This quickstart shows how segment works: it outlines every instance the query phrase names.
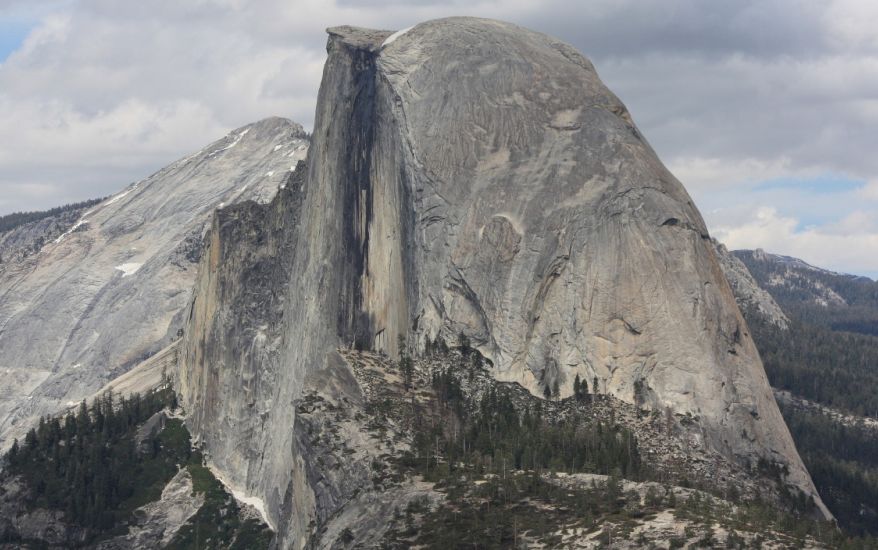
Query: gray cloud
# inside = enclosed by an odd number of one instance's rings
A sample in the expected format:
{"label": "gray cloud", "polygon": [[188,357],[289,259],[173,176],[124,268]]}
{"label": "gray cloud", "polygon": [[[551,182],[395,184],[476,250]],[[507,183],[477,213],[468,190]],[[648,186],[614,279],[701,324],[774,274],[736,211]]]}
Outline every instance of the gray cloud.
{"label": "gray cloud", "polygon": [[[864,0],[801,1],[789,0],[741,0],[721,3],[692,0],[490,0],[455,1],[309,0],[157,0],[149,2],[119,2],[115,0],[71,0],[43,2],[0,0],[0,17],[37,21],[25,43],[0,65],[0,123],[7,131],[0,135],[0,212],[51,206],[58,202],[106,195],[239,126],[269,115],[288,116],[310,127],[325,53],[325,27],[343,23],[396,30],[426,19],[451,15],[473,15],[506,19],[569,41],[593,60],[604,81],[627,103],[643,133],[703,206],[709,225],[742,245],[759,244],[757,209],[772,208],[791,238],[824,242],[788,221],[811,218],[812,209],[793,186],[771,193],[758,192],[756,183],[773,178],[812,178],[834,173],[865,182],[854,206],[851,191],[820,196],[835,219],[826,222],[825,232],[852,233],[858,220],[878,212],[878,158],[872,151],[878,132],[878,5]],[[802,246],[812,262],[837,262],[830,267],[845,269],[845,260]],[[856,265],[858,271],[878,272],[877,265]]]}

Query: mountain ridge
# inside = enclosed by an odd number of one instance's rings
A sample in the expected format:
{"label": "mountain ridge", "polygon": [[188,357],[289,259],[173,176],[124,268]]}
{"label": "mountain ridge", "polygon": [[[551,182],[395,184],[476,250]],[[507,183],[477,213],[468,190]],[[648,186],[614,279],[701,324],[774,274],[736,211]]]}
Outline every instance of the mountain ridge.
{"label": "mountain ridge", "polygon": [[[95,205],[81,211],[46,235],[34,252],[0,264],[0,363],[6,367],[7,384],[0,395],[0,448],[5,448],[41,415],[57,412],[85,397],[175,339],[182,324],[182,312],[189,300],[204,229],[215,208],[243,200],[268,201],[307,148],[307,136],[301,126],[285,119],[271,118],[239,128],[195,153],[177,161]],[[3,234],[4,242],[14,241],[17,229]]]}
{"label": "mountain ridge", "polygon": [[[339,27],[330,29],[312,144],[297,192],[282,196],[261,213],[264,223],[252,228],[245,219],[213,232],[181,348],[179,387],[193,431],[216,468],[248,495],[262,499],[283,547],[305,547],[327,516],[343,505],[346,488],[357,481],[322,470],[299,411],[308,392],[316,391],[332,403],[359,402],[363,393],[341,355],[345,349],[374,350],[394,358],[423,353],[432,342],[465,342],[483,356],[497,381],[518,383],[534,395],[571,396],[577,375],[601,392],[655,411],[666,409],[696,418],[706,445],[732,462],[777,464],[787,484],[813,501],[817,515],[831,517],[813,486],[777,408],[758,356],[700,215],[680,183],[662,165],[634,125],[624,106],[600,81],[591,64],[580,53],[550,37],[492,20],[452,18],[421,23],[384,45],[391,32]],[[249,302],[242,282],[256,276],[267,283]],[[236,251],[255,246],[253,258]]]}

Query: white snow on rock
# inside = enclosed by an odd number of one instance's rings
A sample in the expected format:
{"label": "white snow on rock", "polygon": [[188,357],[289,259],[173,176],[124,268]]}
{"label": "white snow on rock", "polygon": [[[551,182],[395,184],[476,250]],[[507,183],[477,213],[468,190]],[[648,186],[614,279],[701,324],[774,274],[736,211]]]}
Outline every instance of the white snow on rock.
{"label": "white snow on rock", "polygon": [[124,277],[134,274],[144,264],[140,263],[125,263],[115,267],[116,270],[122,271]]}
{"label": "white snow on rock", "polygon": [[[190,235],[198,238],[221,200],[225,206],[251,199],[263,205],[271,200],[294,159],[286,155],[299,145],[304,149],[294,154],[305,157],[308,140],[299,124],[279,118],[269,118],[229,132],[190,155],[172,163],[144,179],[137,178],[97,205],[65,217],[63,229],[45,228],[48,244],[18,268],[0,269],[0,371],[4,391],[0,391],[0,452],[45,416],[64,411],[67,401],[79,401],[100,389],[111,375],[128,368],[132,359],[169,344],[175,316],[188,306],[196,275],[183,251],[188,250]],[[206,154],[227,147],[237,141],[237,145],[209,159]],[[26,236],[37,229],[23,228],[17,232]],[[275,177],[263,177],[270,170]],[[271,152],[280,143],[284,147]]]}
{"label": "white snow on rock", "polygon": [[[54,243],[59,243],[67,236],[75,231],[81,226],[87,222],[84,216],[74,224],[70,229],[63,233],[55,239]],[[87,215],[90,211],[86,213]]]}
{"label": "white snow on rock", "polygon": [[103,202],[103,206],[107,206],[115,203],[133,191],[138,188],[140,181],[132,186],[130,188],[119,193],[104,203]]}
{"label": "white snow on rock", "polygon": [[394,41],[413,28],[413,25],[404,29],[398,31],[392,34],[388,37],[384,41],[381,46],[382,48],[387,46],[394,42]]}
{"label": "white snow on rock", "polygon": [[241,140],[250,130],[250,128],[247,128],[235,136],[233,142],[226,146],[218,149],[208,154],[207,157],[210,158],[222,152],[232,148],[236,146]]}
{"label": "white snow on rock", "polygon": [[208,468],[213,474],[234,497],[238,501],[252,507],[259,513],[263,520],[269,527],[273,531],[277,530],[271,522],[266,511],[266,507],[264,502],[261,498],[247,495],[242,491],[233,486],[223,475],[218,469],[208,462],[207,464]]}

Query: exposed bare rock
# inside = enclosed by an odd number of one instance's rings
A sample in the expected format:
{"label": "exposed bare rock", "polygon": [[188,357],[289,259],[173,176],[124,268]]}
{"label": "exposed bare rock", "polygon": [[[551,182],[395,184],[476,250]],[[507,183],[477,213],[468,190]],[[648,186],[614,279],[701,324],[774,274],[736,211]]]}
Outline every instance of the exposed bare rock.
{"label": "exposed bare rock", "polygon": [[118,550],[134,548],[161,548],[169,543],[180,528],[197,512],[204,502],[204,494],[193,491],[192,479],[188,469],[182,468],[168,483],[162,491],[161,498],[134,511],[135,520],[129,528],[127,533],[95,545],[96,550]]}
{"label": "exposed bare rock", "polygon": [[[680,504],[669,506],[657,513],[633,520],[628,518],[623,521],[606,521],[599,530],[588,532],[574,528],[560,529],[557,534],[562,547],[573,549],[597,549],[609,547],[618,549],[665,548],[705,548],[709,547],[730,548],[741,547],[779,550],[796,548],[823,549],[828,546],[812,539],[800,541],[786,534],[741,520],[739,516],[745,517],[738,506],[701,491],[651,482],[636,482],[621,480],[621,488],[635,504],[648,506],[651,501],[672,501]],[[606,484],[611,480],[606,476],[591,474],[558,475],[545,476],[548,482],[573,490],[598,484]],[[701,513],[697,515],[689,512],[696,501]]]}
{"label": "exposed bare rock", "polygon": [[795,395],[788,391],[775,389],[774,394],[776,399],[780,404],[807,412],[820,414],[830,418],[835,422],[843,426],[863,428],[873,431],[878,437],[878,419],[870,417],[853,415],[837,409]]}
{"label": "exposed bare rock", "polygon": [[297,402],[317,390],[331,403],[358,402],[360,390],[336,348],[359,347],[396,355],[401,333],[416,353],[438,337],[453,343],[461,332],[491,361],[496,379],[518,383],[536,395],[557,384],[563,397],[571,394],[574,377],[598,381],[599,391],[647,408],[695,417],[706,448],[745,468],[762,459],[789,471],[786,482],[815,498],[820,514],[829,517],[799,457],[771,393],[762,365],[702,219],[683,187],[658,160],[620,101],[602,84],[590,62],[568,45],[510,24],[481,19],[453,18],[422,23],[402,34],[345,27],[331,28],[306,176],[267,207],[245,205],[217,215],[200,272],[181,351],[180,388],[192,429],[209,453],[212,464],[247,494],[262,500],[283,548],[306,546],[314,523],[348,497],[341,479],[359,479],[357,460],[343,466],[341,477],[326,481],[327,468],[317,467]]}
{"label": "exposed bare rock", "polygon": [[27,223],[5,232],[0,232],[0,278],[4,271],[13,265],[23,261],[28,257],[39,253],[43,246],[50,243],[64,233],[69,231],[87,209],[85,206],[80,208],[73,208],[39,220]]}
{"label": "exposed bare rock", "polygon": [[758,282],[772,293],[777,293],[784,298],[777,298],[785,304],[818,306],[825,309],[830,307],[843,309],[848,306],[862,305],[863,300],[854,298],[852,303],[832,287],[849,287],[845,293],[855,290],[866,297],[874,293],[875,282],[865,277],[839,273],[813,266],[797,258],[769,253],[761,249],[754,250],[736,250],[732,254],[746,264]]}
{"label": "exposed bare rock", "polygon": [[[198,152],[180,160],[85,211],[76,213],[76,220],[45,220],[44,235],[32,235],[39,227],[28,227],[30,241],[42,241],[37,253],[12,257],[0,267],[0,373],[5,381],[0,391],[0,449],[9,445],[13,437],[20,437],[40,415],[53,413],[94,393],[100,387],[169,344],[183,324],[182,311],[188,304],[201,250],[202,235],[215,208],[249,199],[267,203],[307,149],[307,136],[299,125],[284,119],[273,118],[240,128]],[[6,235],[2,242],[12,247],[12,237]]]}
{"label": "exposed bare rock", "polygon": [[725,245],[713,239],[716,254],[724,274],[732,289],[738,304],[743,311],[752,310],[769,322],[784,329],[788,328],[789,319],[781,308],[767,291],[760,287],[744,263],[727,249]]}

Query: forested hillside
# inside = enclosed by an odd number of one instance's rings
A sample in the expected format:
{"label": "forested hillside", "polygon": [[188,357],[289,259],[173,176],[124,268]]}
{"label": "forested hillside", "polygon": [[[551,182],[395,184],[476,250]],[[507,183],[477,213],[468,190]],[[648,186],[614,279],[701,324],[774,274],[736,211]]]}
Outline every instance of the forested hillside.
{"label": "forested hillside", "polygon": [[835,330],[878,336],[878,283],[868,278],[834,272],[814,267],[793,258],[756,251],[734,251],[734,255],[744,262],[750,272],[762,288],[768,291],[788,315],[807,323],[826,327]]}
{"label": "forested hillside", "polygon": [[788,329],[781,329],[749,311],[746,315],[755,342],[764,362],[766,372],[773,387],[790,392],[801,397],[860,416],[878,417],[878,337],[833,330],[826,327],[805,322],[790,314],[791,323]]}
{"label": "forested hillside", "polygon": [[847,425],[817,411],[803,409],[792,404],[782,405],[781,409],[799,450],[823,499],[835,515],[840,525],[851,532],[859,534],[878,534],[878,429],[855,424]]}
{"label": "forested hillside", "polygon": [[[5,457],[4,469],[0,475],[0,548],[24,547],[43,548],[98,548],[159,547],[174,549],[205,548],[267,548],[271,535],[262,521],[243,515],[238,505],[204,465],[201,453],[191,447],[189,434],[181,420],[168,415],[176,408],[176,395],[169,387],[116,400],[109,392],[89,405],[83,401],[76,412],[40,420],[39,426],[29,431],[23,443],[16,441]],[[170,500],[166,492],[183,473],[191,489],[180,483],[183,492]],[[166,509],[175,507],[190,512],[174,521],[175,513]]]}
{"label": "forested hillside", "polygon": [[737,251],[733,254],[743,261],[760,286],[769,292],[790,319],[789,328],[779,327],[750,307],[743,310],[772,386],[793,396],[780,407],[799,451],[822,497],[842,527],[850,532],[878,534],[878,429],[864,420],[878,417],[878,284],[870,279],[826,271],[792,258],[755,251]]}

